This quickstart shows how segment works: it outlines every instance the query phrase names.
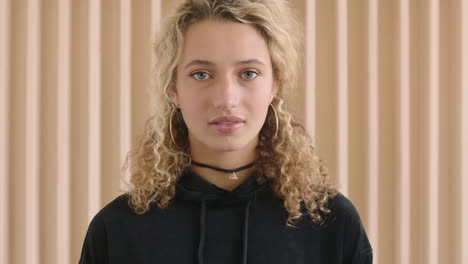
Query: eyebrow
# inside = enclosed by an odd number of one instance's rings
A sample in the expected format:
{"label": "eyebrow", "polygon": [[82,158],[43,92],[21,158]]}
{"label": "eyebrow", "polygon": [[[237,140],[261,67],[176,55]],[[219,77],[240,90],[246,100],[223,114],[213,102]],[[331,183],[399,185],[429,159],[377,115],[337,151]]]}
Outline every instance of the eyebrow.
{"label": "eyebrow", "polygon": [[[205,60],[201,60],[195,59],[197,60],[193,60],[187,64],[184,68],[185,69],[193,65],[201,65],[212,66],[216,65],[216,63],[209,61]],[[236,64],[237,65],[250,64],[260,64],[258,65],[266,66],[265,63],[264,63],[258,59],[249,59],[247,60],[238,61]]]}

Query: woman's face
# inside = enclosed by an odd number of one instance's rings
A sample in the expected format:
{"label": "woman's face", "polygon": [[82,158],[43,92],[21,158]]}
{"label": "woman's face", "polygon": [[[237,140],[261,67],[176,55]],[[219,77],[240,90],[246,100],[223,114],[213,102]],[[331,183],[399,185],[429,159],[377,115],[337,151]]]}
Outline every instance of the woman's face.
{"label": "woman's face", "polygon": [[254,149],[258,142],[258,134],[265,121],[269,105],[273,98],[276,90],[268,47],[262,35],[252,26],[240,23],[206,20],[191,25],[185,33],[182,53],[177,66],[177,76],[175,86],[170,93],[175,104],[179,106],[188,129],[191,148],[195,147],[217,152],[234,151],[250,148]]}

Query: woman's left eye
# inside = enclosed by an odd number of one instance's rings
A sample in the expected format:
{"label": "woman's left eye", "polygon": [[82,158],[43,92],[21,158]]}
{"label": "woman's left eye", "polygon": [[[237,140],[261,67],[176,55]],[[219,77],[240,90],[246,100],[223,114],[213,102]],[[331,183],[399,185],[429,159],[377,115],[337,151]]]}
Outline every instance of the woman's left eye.
{"label": "woman's left eye", "polygon": [[258,72],[254,71],[247,71],[243,73],[242,72],[242,77],[246,79],[254,79],[258,76]]}

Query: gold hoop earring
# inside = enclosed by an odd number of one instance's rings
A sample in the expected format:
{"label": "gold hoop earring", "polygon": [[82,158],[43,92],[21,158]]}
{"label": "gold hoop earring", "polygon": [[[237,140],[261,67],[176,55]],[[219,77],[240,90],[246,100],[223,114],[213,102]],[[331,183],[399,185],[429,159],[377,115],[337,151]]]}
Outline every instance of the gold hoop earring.
{"label": "gold hoop earring", "polygon": [[277,112],[275,108],[272,104],[268,105],[271,106],[272,109],[275,117],[276,125],[275,134],[272,141],[273,141],[277,138],[279,126],[279,121]]}

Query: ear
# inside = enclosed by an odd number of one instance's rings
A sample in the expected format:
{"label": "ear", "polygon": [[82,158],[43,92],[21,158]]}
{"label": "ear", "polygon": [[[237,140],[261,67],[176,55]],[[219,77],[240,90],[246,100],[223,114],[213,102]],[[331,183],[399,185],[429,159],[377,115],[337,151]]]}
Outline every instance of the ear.
{"label": "ear", "polygon": [[271,93],[270,102],[270,104],[276,95],[278,91],[279,87],[278,81],[276,80],[274,80],[272,89]]}
{"label": "ear", "polygon": [[169,90],[169,94],[171,98],[173,103],[177,106],[179,106],[179,100],[177,92],[175,85],[173,85]]}

